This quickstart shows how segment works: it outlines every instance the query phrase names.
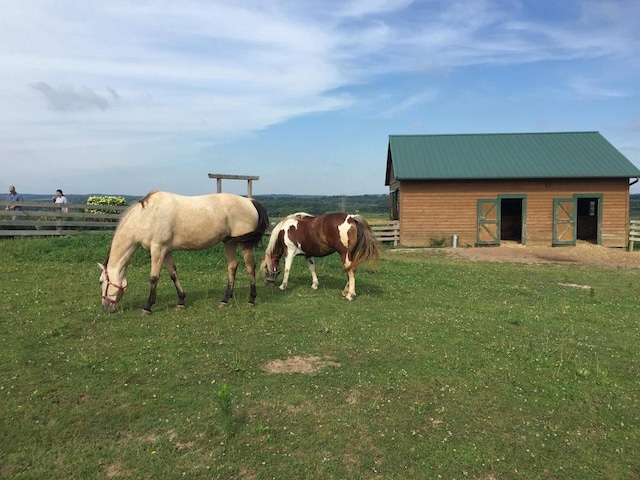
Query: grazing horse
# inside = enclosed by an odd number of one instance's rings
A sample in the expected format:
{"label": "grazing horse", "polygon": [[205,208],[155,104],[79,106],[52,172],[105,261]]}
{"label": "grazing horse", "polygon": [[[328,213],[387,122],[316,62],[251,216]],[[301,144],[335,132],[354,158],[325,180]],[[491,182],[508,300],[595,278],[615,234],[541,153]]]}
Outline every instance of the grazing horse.
{"label": "grazing horse", "polygon": [[285,268],[283,281],[279,288],[286,290],[293,258],[298,255],[305,255],[312,277],[312,289],[317,290],[319,284],[315,269],[314,257],[321,257],[338,252],[344,265],[348,279],[342,294],[347,300],[352,300],[356,296],[355,285],[355,272],[357,267],[367,262],[375,263],[379,258],[379,250],[378,243],[370,226],[362,216],[337,213],[315,216],[300,212],[288,216],[278,223],[272,231],[261,267],[265,274],[265,284],[274,284],[280,271],[279,260],[285,254]]}
{"label": "grazing horse", "polygon": [[256,267],[252,251],[260,241],[269,224],[267,213],[263,206],[254,200],[231,194],[224,193],[190,197],[177,195],[169,192],[153,191],[128,210],[115,231],[111,245],[104,264],[98,264],[101,270],[102,310],[113,312],[117,303],[121,300],[127,287],[126,270],[136,249],[140,246],[151,252],[150,293],[142,314],[151,314],[151,309],[156,300],[156,291],[159,276],[163,263],[174,283],[178,296],[177,310],[184,309],[185,293],[179,281],[172,252],[176,250],[203,250],[224,241],[228,275],[227,291],[219,306],[226,306],[233,292],[238,262],[236,255],[237,247],[241,248],[247,272],[250,279],[250,294],[248,306],[254,306],[256,294]]}

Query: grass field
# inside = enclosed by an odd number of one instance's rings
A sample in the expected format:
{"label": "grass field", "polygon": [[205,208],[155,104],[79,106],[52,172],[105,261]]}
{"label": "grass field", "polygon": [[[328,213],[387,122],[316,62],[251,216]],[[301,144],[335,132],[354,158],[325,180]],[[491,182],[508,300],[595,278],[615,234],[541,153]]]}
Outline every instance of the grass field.
{"label": "grass field", "polygon": [[[249,285],[243,270],[239,273],[235,299],[226,310],[217,307],[227,281],[222,250],[176,254],[182,284],[187,291],[187,310],[174,313],[176,294],[167,275],[162,276],[153,316],[139,316],[149,291],[147,252],[138,251],[128,272],[129,286],[120,312],[110,315],[101,312],[97,262],[105,259],[109,236],[57,238],[0,241],[0,477],[22,479],[180,478],[261,479],[589,479],[637,479],[640,475],[640,276],[637,269],[607,269],[576,264],[531,265],[475,262],[424,253],[384,254],[376,271],[358,271],[356,300],[348,303],[339,296],[345,281],[337,256],[317,261],[320,291],[310,291],[310,276],[302,258],[295,261],[287,293],[259,285],[256,308],[245,308]],[[310,368],[306,373],[285,371],[299,365]]]}

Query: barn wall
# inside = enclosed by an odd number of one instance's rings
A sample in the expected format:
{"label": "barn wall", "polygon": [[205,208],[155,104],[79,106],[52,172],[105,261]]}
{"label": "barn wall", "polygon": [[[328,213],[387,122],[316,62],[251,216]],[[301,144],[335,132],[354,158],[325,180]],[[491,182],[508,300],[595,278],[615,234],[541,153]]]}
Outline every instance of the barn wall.
{"label": "barn wall", "polygon": [[495,198],[499,195],[526,195],[526,244],[550,246],[553,242],[553,198],[570,198],[577,194],[602,195],[602,244],[611,247],[625,247],[627,243],[629,202],[628,179],[591,179],[581,180],[561,179],[531,180],[485,181],[481,180],[459,181],[424,181],[400,182],[400,244],[407,246],[427,246],[435,239],[445,238],[450,241],[452,235],[458,235],[460,246],[475,245],[477,241],[477,199],[482,198]]}

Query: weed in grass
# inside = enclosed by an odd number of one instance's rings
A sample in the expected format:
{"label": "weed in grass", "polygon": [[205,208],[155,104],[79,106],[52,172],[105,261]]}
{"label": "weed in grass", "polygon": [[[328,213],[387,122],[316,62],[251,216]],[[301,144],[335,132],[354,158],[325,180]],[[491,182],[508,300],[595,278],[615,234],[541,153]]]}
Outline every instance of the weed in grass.
{"label": "weed in grass", "polygon": [[247,369],[248,361],[246,357],[245,357],[236,350],[234,350],[232,354],[232,358],[228,363],[229,370],[232,372],[239,373],[245,372]]}
{"label": "weed in grass", "polygon": [[222,431],[227,439],[231,436],[233,423],[232,406],[231,393],[226,383],[217,391],[216,396],[217,402],[221,418]]}
{"label": "weed in grass", "polygon": [[447,238],[445,237],[431,237],[429,245],[430,248],[441,248],[446,246],[447,244]]}

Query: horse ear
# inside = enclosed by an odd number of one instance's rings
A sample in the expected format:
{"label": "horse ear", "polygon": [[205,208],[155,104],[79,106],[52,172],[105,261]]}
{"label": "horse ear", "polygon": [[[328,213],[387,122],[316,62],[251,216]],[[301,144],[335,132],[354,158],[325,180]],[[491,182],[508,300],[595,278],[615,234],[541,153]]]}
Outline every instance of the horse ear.
{"label": "horse ear", "polygon": [[106,269],[104,265],[98,262],[97,264],[99,268],[103,271],[107,270]]}

